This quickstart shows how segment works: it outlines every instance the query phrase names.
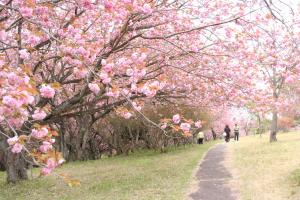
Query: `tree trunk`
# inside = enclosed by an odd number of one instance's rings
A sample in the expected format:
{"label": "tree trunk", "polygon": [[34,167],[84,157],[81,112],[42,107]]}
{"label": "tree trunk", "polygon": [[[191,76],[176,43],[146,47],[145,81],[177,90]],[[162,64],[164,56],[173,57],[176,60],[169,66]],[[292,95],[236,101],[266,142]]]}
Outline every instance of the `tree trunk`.
{"label": "tree trunk", "polygon": [[258,123],[258,130],[257,128],[258,132],[259,136],[260,134],[260,139],[262,136],[262,130],[263,132],[262,128],[262,124],[260,115],[258,113],[257,117]]}
{"label": "tree trunk", "polygon": [[7,173],[7,182],[10,183],[15,183],[21,180],[25,180],[28,179],[26,167],[27,167],[27,164],[21,153],[17,154],[11,152],[11,148],[9,148],[9,146],[6,141],[7,138],[0,134],[0,170],[5,170]]}
{"label": "tree trunk", "polygon": [[5,152],[8,146],[6,142],[3,140],[2,141],[0,136],[0,171],[4,171],[6,170],[5,157]]}
{"label": "tree trunk", "polygon": [[90,138],[89,139],[90,135],[90,128],[86,127],[85,127],[81,129],[81,131],[80,135],[82,135],[82,144],[79,151],[81,155],[80,155],[79,159],[82,160],[88,160],[90,152],[89,149],[87,149],[88,142]]}
{"label": "tree trunk", "polygon": [[270,138],[270,142],[276,142],[277,140],[277,136],[276,138],[277,133],[278,121],[278,115],[277,111],[274,110],[272,113],[272,120],[271,127]]}
{"label": "tree trunk", "polygon": [[21,180],[25,180],[29,178],[28,177],[26,167],[26,162],[24,158],[22,157],[21,153],[17,154],[11,152],[11,149],[7,149],[6,152],[5,160],[6,162],[7,180],[8,183],[15,183]]}

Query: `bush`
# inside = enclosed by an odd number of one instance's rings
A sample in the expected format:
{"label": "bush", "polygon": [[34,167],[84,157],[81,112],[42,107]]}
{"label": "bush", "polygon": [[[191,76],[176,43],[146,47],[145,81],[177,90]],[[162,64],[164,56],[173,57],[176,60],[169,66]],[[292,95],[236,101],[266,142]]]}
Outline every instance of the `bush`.
{"label": "bush", "polygon": [[[104,120],[99,121],[94,125],[94,129],[98,132],[106,143],[117,151],[117,154],[128,153],[132,152],[136,149],[155,149],[165,153],[167,147],[174,146],[178,146],[186,144],[193,143],[195,137],[185,137],[180,134],[182,133],[175,132],[171,132],[166,135],[158,128],[150,124],[141,116],[137,115],[133,118],[128,120],[118,116],[115,114],[111,114]],[[189,106],[181,105],[174,105],[171,110],[169,106],[161,104],[157,105],[145,106],[147,108],[142,111],[145,116],[155,123],[159,124],[162,118],[172,118],[173,115],[179,113],[183,117],[194,121],[199,120],[205,121],[203,129],[209,126],[210,118],[209,114],[205,111],[198,110]],[[194,130],[193,135],[196,135],[198,130]]]}

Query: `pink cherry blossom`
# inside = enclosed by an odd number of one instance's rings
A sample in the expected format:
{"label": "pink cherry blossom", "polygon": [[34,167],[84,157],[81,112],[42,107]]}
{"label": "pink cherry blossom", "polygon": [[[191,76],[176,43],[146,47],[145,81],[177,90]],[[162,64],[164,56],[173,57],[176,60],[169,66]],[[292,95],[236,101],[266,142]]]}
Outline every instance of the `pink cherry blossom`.
{"label": "pink cherry blossom", "polygon": [[43,143],[39,148],[42,153],[45,153],[53,148],[53,146],[51,145],[52,144],[46,141],[43,142]]}
{"label": "pink cherry blossom", "polygon": [[130,119],[132,116],[133,115],[129,112],[125,112],[127,113],[124,113],[123,117],[126,119]]}
{"label": "pink cherry blossom", "polygon": [[294,82],[295,82],[295,77],[291,76],[288,76],[286,79],[286,83],[290,84]]}
{"label": "pink cherry blossom", "polygon": [[141,111],[142,109],[142,107],[135,102],[133,102],[133,105],[134,109],[138,110],[136,111]]}
{"label": "pink cherry blossom", "polygon": [[109,84],[111,82],[111,78],[109,77],[105,78],[101,81],[105,84]]}
{"label": "pink cherry blossom", "polygon": [[136,52],[132,54],[131,57],[133,60],[137,60],[138,58],[138,52],[137,54]]}
{"label": "pink cherry blossom", "polygon": [[42,128],[38,130],[36,129],[32,129],[31,134],[31,136],[35,138],[40,139],[48,135],[48,129],[43,127],[44,128]]}
{"label": "pink cherry blossom", "polygon": [[161,124],[161,129],[163,129],[163,130],[167,128],[167,124],[165,122],[162,126]]}
{"label": "pink cherry blossom", "polygon": [[106,91],[106,96],[110,97],[114,97],[115,95],[112,91],[108,91],[107,93]]}
{"label": "pink cherry blossom", "polygon": [[81,69],[75,68],[74,70],[74,74],[76,78],[84,78],[88,73],[89,72],[85,69]]}
{"label": "pink cherry blossom", "polygon": [[156,94],[156,90],[153,89],[148,86],[145,86],[143,89],[143,93],[149,98],[151,98],[155,96]]}
{"label": "pink cherry blossom", "polygon": [[113,5],[109,0],[105,0],[104,3],[105,9],[109,11],[112,11],[113,9]]}
{"label": "pink cherry blossom", "polygon": [[133,69],[130,68],[126,70],[126,75],[128,76],[132,76],[134,72]]}
{"label": "pink cherry blossom", "polygon": [[11,85],[18,85],[22,83],[20,80],[20,77],[18,76],[14,73],[9,73],[7,77],[8,77],[8,83]]}
{"label": "pink cherry blossom", "polygon": [[107,73],[105,72],[101,72],[99,76],[102,80],[105,79],[107,79],[109,77]]}
{"label": "pink cherry blossom", "polygon": [[120,93],[119,91],[115,91],[109,90],[106,92],[106,96],[110,97],[117,98],[119,97]]}
{"label": "pink cherry blossom", "polygon": [[10,96],[4,96],[2,100],[2,103],[8,106],[18,108],[22,106],[22,102],[21,102],[14,98]]}
{"label": "pink cherry blossom", "polygon": [[146,53],[142,53],[139,59],[139,60],[143,61],[147,58],[147,54]]}
{"label": "pink cherry blossom", "polygon": [[57,164],[53,158],[51,158],[47,160],[46,166],[49,168],[54,168],[58,165]]}
{"label": "pink cherry blossom", "polygon": [[[7,122],[11,125],[10,126],[17,128],[20,128],[23,124],[26,119],[27,118],[23,119],[18,118],[20,119],[16,118],[11,118],[7,120],[9,121]],[[23,115],[24,117],[28,115]]]}
{"label": "pink cherry blossom", "polygon": [[92,4],[91,0],[83,0],[82,3],[83,7],[87,9],[92,9]]}
{"label": "pink cherry blossom", "polygon": [[31,104],[33,104],[35,99],[34,100],[34,96],[33,95],[28,93],[28,91],[24,91],[20,92],[21,97],[19,99],[22,103],[26,105]]}
{"label": "pink cherry blossom", "polygon": [[181,115],[178,114],[174,115],[172,119],[175,124],[179,124],[180,122],[180,116]]}
{"label": "pink cherry blossom", "polygon": [[13,146],[11,151],[14,153],[16,153],[16,154],[21,152],[23,148],[23,147],[24,146],[19,143],[15,143]]}
{"label": "pink cherry blossom", "polygon": [[33,115],[32,116],[33,119],[36,120],[42,120],[48,115],[42,110],[38,110],[40,109],[36,110],[35,110]]}
{"label": "pink cherry blossom", "polygon": [[202,126],[202,125],[201,121],[197,121],[196,123],[195,121],[195,125],[197,128],[201,128]]}
{"label": "pink cherry blossom", "polygon": [[[107,73],[109,73],[113,71],[113,65],[111,64],[106,64],[103,66],[103,70]],[[103,60],[103,62],[104,62],[104,61]]]}
{"label": "pink cherry blossom", "polygon": [[25,7],[21,7],[20,10],[20,14],[21,12],[22,16],[30,18],[28,17],[32,17],[33,13],[33,10],[31,8]]}
{"label": "pink cherry blossom", "polygon": [[18,136],[14,136],[14,137],[7,139],[7,142],[10,146],[13,145],[18,142]]}
{"label": "pink cherry blossom", "polygon": [[145,4],[143,7],[143,9],[142,9],[144,13],[148,14],[152,13],[153,10],[149,4]]}
{"label": "pink cherry blossom", "polygon": [[29,59],[30,57],[30,55],[26,49],[23,49],[19,51],[20,55],[20,58],[25,59]]}
{"label": "pink cherry blossom", "polygon": [[40,89],[41,96],[45,98],[53,98],[55,94],[55,91],[51,86],[47,85],[42,85]]}
{"label": "pink cherry blossom", "polygon": [[58,160],[58,165],[60,165],[64,163],[65,161],[63,158]]}
{"label": "pink cherry blossom", "polygon": [[185,132],[191,131],[190,130],[191,125],[188,123],[181,123],[180,126],[180,128]]}
{"label": "pink cherry blossom", "polygon": [[5,31],[4,30],[0,30],[0,40],[6,40],[7,35]]}
{"label": "pink cherry blossom", "polygon": [[33,44],[31,45],[35,45],[40,42],[41,39],[38,37],[34,35],[30,35],[28,39],[28,43]]}
{"label": "pink cherry blossom", "polygon": [[53,158],[48,158],[46,162],[46,166],[42,168],[41,173],[42,175],[46,175],[45,176],[50,174],[57,166],[62,164],[65,160],[63,159],[59,159],[57,163]]}
{"label": "pink cherry blossom", "polygon": [[100,88],[99,88],[98,84],[94,83],[89,83],[88,86],[91,91],[95,94],[98,94],[100,92]]}
{"label": "pink cherry blossom", "polygon": [[41,170],[41,174],[45,176],[50,174],[53,170],[52,168],[43,167]]}
{"label": "pink cherry blossom", "polygon": [[142,69],[139,74],[139,75],[141,78],[145,76],[147,74],[147,70],[146,69]]}
{"label": "pink cherry blossom", "polygon": [[108,63],[107,62],[106,59],[102,59],[101,61],[101,65],[104,66]]}

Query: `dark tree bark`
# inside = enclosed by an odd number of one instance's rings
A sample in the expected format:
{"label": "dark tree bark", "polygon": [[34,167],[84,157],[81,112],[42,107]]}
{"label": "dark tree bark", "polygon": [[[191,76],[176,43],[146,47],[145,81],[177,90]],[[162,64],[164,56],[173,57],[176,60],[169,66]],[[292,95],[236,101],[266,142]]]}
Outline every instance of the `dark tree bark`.
{"label": "dark tree bark", "polygon": [[26,167],[26,162],[21,153],[17,154],[11,152],[11,149],[8,148],[5,153],[5,160],[7,175],[7,182],[10,183],[15,183],[21,180],[25,180],[28,179],[27,171]]}
{"label": "dark tree bark", "polygon": [[259,113],[256,115],[257,119],[258,126],[257,130],[257,134],[261,135],[259,136],[262,137],[263,130],[262,127],[262,120]]}
{"label": "dark tree bark", "polygon": [[277,141],[277,137],[275,136],[277,136],[278,122],[278,114],[276,110],[275,109],[272,113],[272,120],[271,127],[270,138],[270,142],[275,142]]}
{"label": "dark tree bark", "polygon": [[[3,170],[7,172],[7,182],[10,183],[15,183],[21,180],[25,180],[28,179],[27,170],[28,163],[26,161],[21,153],[16,154],[11,152],[11,149],[6,141],[7,139],[4,135],[0,134],[0,170]],[[1,126],[0,128],[2,132],[7,132]],[[11,134],[5,133],[9,136]]]}
{"label": "dark tree bark", "polygon": [[61,124],[61,131],[63,136],[60,140],[63,145],[61,145],[64,153],[64,158],[69,161],[81,160],[81,161],[95,158],[97,153],[95,150],[97,144],[93,144],[93,135],[91,130],[93,122],[90,115],[83,115],[70,119],[66,119],[64,124]]}
{"label": "dark tree bark", "polygon": [[5,141],[3,139],[2,141],[0,136],[0,170],[0,171],[4,171],[6,170],[5,163],[5,151],[7,147],[7,145],[5,145]]}

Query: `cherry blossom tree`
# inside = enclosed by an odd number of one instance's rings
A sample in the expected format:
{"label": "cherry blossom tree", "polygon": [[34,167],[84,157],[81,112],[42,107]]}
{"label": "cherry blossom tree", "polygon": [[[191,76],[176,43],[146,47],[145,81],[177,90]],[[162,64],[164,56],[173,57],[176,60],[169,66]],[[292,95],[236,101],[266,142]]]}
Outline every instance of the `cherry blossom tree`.
{"label": "cherry blossom tree", "polygon": [[[255,86],[257,80],[261,80],[268,87],[273,90],[272,99],[274,122],[271,138],[276,139],[277,107],[279,100],[279,92],[296,68],[297,56],[296,34],[281,23],[280,29],[269,29],[275,22],[269,23],[272,19],[272,5],[267,2],[245,1],[176,0],[172,1],[130,0],[81,0],[59,1],[24,0],[0,0],[0,133],[5,148],[1,149],[5,154],[9,182],[15,182],[22,179],[27,179],[26,163],[42,167],[41,174],[47,175],[64,162],[63,155],[55,150],[54,145],[61,135],[68,133],[76,142],[76,159],[84,160],[84,150],[93,125],[111,113],[127,119],[141,117],[151,126],[159,129],[161,133],[171,137],[175,130],[183,137],[190,137],[192,128],[202,127],[201,121],[194,122],[175,112],[170,120],[164,118],[156,124],[143,113],[143,107],[156,102],[168,102],[183,103],[217,113],[221,116],[217,124],[232,122],[231,115],[223,108],[232,105],[245,105],[249,98],[255,99],[257,94]],[[266,16],[261,14],[261,5],[267,10]],[[260,94],[259,99],[268,99]]]}
{"label": "cherry blossom tree", "polygon": [[272,105],[272,121],[270,139],[270,143],[277,140],[276,136],[277,128],[278,114],[280,106],[287,105],[288,101],[288,97],[282,94],[282,92],[289,82],[290,82],[297,77],[297,72],[299,65],[299,52],[296,34],[290,26],[288,30],[285,26],[278,24],[275,28],[270,30],[262,31],[267,39],[264,41],[257,41],[256,45],[256,51],[258,57],[258,61],[257,65],[261,73],[261,77],[267,86],[266,90],[273,92],[268,94],[272,96],[271,101],[268,103]]}
{"label": "cherry blossom tree", "polygon": [[[89,119],[88,125],[91,125],[111,112],[114,112],[127,119],[136,116],[142,116],[141,107],[146,99],[174,99],[182,97],[197,99],[204,104],[212,101],[217,103],[226,101],[224,87],[233,84],[233,79],[228,79],[230,69],[238,65],[230,59],[234,45],[228,41],[233,40],[232,29],[227,24],[234,24],[249,13],[245,8],[248,4],[241,2],[229,2],[225,1],[211,2],[206,0],[188,2],[179,0],[173,1],[113,0],[94,1],[90,0],[52,1],[26,0],[1,0],[0,5],[0,67],[1,87],[0,92],[1,136],[9,148],[6,152],[7,162],[8,181],[13,182],[27,178],[25,161],[42,167],[42,174],[47,175],[64,161],[61,154],[54,150],[53,145],[58,134],[62,129],[61,123],[68,119]],[[177,123],[183,134],[187,134],[192,122],[178,120],[175,114],[173,120],[167,123]],[[84,126],[78,130],[86,136],[88,126]]]}

